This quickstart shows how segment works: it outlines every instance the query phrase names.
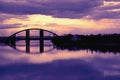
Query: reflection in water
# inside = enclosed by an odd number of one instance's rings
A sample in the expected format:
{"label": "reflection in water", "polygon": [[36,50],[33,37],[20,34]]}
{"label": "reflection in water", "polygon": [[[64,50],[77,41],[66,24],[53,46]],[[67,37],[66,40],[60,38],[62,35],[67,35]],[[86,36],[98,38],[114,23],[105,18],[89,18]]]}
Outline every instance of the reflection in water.
{"label": "reflection in water", "polygon": [[64,50],[75,51],[84,50],[91,51],[91,53],[95,51],[96,52],[103,52],[101,53],[111,52],[115,54],[120,53],[120,47],[118,46],[91,46],[93,45],[89,46],[80,46],[82,45],[78,46],[80,45],[74,46],[64,46],[66,45],[62,46],[59,46],[55,44],[53,44],[51,40],[44,40],[43,44],[42,42],[42,47],[40,41],[38,40],[30,40],[30,42],[29,43],[24,40],[19,40],[21,41],[16,41],[16,44],[15,42],[16,45],[10,45],[12,48],[18,51],[22,52],[31,53],[36,53],[34,54],[39,53],[48,52],[56,48],[58,50]]}
{"label": "reflection in water", "polygon": [[49,40],[45,40],[44,42],[44,46],[41,46],[39,40],[30,40],[29,46],[28,44],[27,46],[25,40],[20,40],[22,41],[17,41],[16,44],[16,46],[14,47],[11,46],[12,48],[18,51],[22,52],[31,53],[35,53],[33,54],[39,53],[48,52],[54,49],[53,46],[52,42]]}
{"label": "reflection in water", "polygon": [[[9,65],[5,67],[1,67],[1,71],[2,70],[5,72],[1,75],[3,76],[0,76],[2,80],[8,80],[6,79],[11,80],[13,79],[18,80],[20,79],[25,80],[81,80],[79,79],[86,80],[102,80],[103,78],[103,74],[89,65],[89,64],[86,63],[81,61],[82,60],[77,61],[79,60],[68,60],[64,61],[62,60],[60,61],[55,61],[51,63],[41,64],[43,65],[38,64],[34,65],[30,64],[24,65]],[[12,72],[12,74],[8,74],[10,73]],[[7,75],[8,77],[4,76]],[[8,69],[9,68],[11,69]]]}
{"label": "reflection in water", "polygon": [[[112,52],[106,52],[106,54],[102,54],[102,52],[97,52],[93,51],[92,55],[91,52],[86,50],[69,51],[67,50],[57,50],[55,49],[49,52],[44,53],[35,55],[31,55],[11,49],[11,47],[7,46],[0,46],[0,80],[119,80],[120,78],[120,54],[116,54],[115,56]],[[33,47],[35,45],[40,45],[33,41],[32,43]],[[22,45],[25,43],[19,44],[22,42],[16,44],[18,45]]]}
{"label": "reflection in water", "polygon": [[83,50],[87,50],[93,52],[93,51],[97,52],[108,53],[106,52],[111,52],[115,54],[120,53],[120,46],[55,46],[57,49],[64,50],[66,49],[70,51],[76,51]]}

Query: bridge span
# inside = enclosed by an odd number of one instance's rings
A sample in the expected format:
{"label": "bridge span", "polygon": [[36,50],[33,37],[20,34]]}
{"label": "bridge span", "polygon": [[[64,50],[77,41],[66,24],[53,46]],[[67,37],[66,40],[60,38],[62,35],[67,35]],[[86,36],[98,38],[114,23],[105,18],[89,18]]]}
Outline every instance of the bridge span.
{"label": "bridge span", "polygon": [[[39,44],[40,52],[44,52],[44,41],[47,40],[52,40],[52,38],[58,36],[56,33],[43,29],[35,28],[29,28],[31,29],[27,29],[19,31],[13,34],[6,39],[5,43],[9,45],[13,48],[16,49],[16,42],[21,40],[25,40],[26,52],[28,52],[29,54],[30,50],[30,40],[39,40]],[[31,32],[33,31],[38,33],[34,33],[37,35],[33,35]],[[24,34],[24,36],[22,35],[18,35],[20,34]]]}

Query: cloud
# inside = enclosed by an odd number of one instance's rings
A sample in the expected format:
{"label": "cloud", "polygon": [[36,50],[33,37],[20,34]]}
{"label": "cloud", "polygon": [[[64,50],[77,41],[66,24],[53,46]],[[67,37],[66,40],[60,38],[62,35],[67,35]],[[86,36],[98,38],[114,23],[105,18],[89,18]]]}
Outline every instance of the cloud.
{"label": "cloud", "polygon": [[21,26],[21,24],[1,24],[0,27],[0,29],[5,29],[16,28],[20,28]]}
{"label": "cloud", "polygon": [[119,2],[120,0],[104,0],[107,1],[112,1]]}
{"label": "cloud", "polygon": [[117,5],[113,5],[105,6],[102,7],[98,10],[111,10],[116,9],[120,9],[120,4],[115,4]]}
{"label": "cloud", "polygon": [[49,23],[43,26],[49,26],[53,27],[62,26],[56,23]]}
{"label": "cloud", "polygon": [[88,14],[95,9],[93,8],[97,8],[96,7],[101,5],[104,3],[100,0],[91,0],[93,1],[89,0],[59,0],[61,1],[55,0],[43,0],[45,1],[41,0],[43,1],[39,0],[27,0],[27,2],[26,3],[22,3],[16,2],[17,3],[12,2],[8,2],[0,1],[0,13],[16,14],[18,15],[19,13],[19,15],[28,14],[39,14],[50,15],[55,17],[70,18],[79,18],[83,17],[87,15],[90,15]]}
{"label": "cloud", "polygon": [[21,15],[23,16],[19,15],[9,14],[1,13],[0,16],[0,20],[1,22],[8,19],[13,18],[22,19],[23,20],[27,19],[27,16],[25,15]]}
{"label": "cloud", "polygon": [[[90,16],[92,20],[93,19],[100,20],[101,19],[120,19],[120,11],[97,11],[92,14],[91,15],[93,16]],[[119,21],[120,20],[118,20],[118,21]]]}
{"label": "cloud", "polygon": [[[54,17],[63,18],[83,18],[89,16],[89,18],[94,19],[120,19],[120,14],[119,16],[120,11],[118,11],[120,10],[112,11],[116,9],[120,9],[120,5],[119,4],[115,5],[110,5],[104,6],[103,0],[91,0],[93,1],[89,0],[58,0],[60,1],[56,0],[28,0],[16,1],[18,0],[8,1],[0,0],[0,13],[4,13],[18,15],[22,15],[37,14],[50,15]],[[105,0],[107,1],[111,1],[115,2],[117,1],[115,0]],[[118,0],[117,0],[118,3],[120,1]]]}
{"label": "cloud", "polygon": [[89,17],[89,18],[97,20],[104,19],[120,19],[120,4],[116,4],[112,5],[107,5],[99,7],[88,15]]}

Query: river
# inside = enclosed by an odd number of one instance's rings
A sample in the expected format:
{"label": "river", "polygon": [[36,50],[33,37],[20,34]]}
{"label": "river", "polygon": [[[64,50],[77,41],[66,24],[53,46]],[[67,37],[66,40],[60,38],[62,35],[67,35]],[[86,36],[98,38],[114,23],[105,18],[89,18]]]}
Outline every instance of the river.
{"label": "river", "polygon": [[[24,52],[24,48],[26,48],[22,46],[17,49],[14,49],[9,46],[2,44],[0,44],[0,80],[120,80],[120,52],[110,52],[94,51],[86,49],[77,50],[59,49],[54,48],[54,49],[49,50],[48,51],[46,47],[46,52],[40,53],[36,50],[40,50],[36,46],[32,46],[31,51],[31,53],[28,53]],[[19,46],[19,43],[18,44]],[[35,52],[37,53],[34,53]]]}

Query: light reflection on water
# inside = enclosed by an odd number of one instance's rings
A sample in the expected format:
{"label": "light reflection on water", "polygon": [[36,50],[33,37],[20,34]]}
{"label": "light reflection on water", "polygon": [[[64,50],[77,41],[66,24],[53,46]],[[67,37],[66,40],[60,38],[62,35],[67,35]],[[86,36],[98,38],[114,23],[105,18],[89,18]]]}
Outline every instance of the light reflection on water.
{"label": "light reflection on water", "polygon": [[[0,46],[0,80],[120,80],[120,53],[115,54],[108,52],[104,53],[100,52],[95,52],[94,50],[91,54],[91,51],[85,50],[71,51],[65,50],[61,50],[53,49],[52,51],[38,54],[29,54],[24,52],[20,52],[15,50],[8,46]],[[37,50],[36,46],[32,46],[32,51]],[[22,47],[20,48],[24,50],[24,47]],[[33,44],[36,45],[36,44],[37,43]]]}

